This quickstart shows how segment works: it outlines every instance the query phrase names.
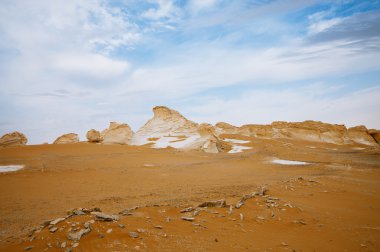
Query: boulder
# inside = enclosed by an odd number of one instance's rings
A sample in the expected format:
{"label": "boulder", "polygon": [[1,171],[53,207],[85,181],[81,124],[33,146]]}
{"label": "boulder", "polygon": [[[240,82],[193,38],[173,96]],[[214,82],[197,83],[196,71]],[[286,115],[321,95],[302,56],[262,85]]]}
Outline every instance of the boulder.
{"label": "boulder", "polygon": [[128,124],[123,123],[111,122],[110,123],[109,128],[105,130],[101,133],[101,136],[103,144],[130,144],[132,138],[134,134],[134,133]]}
{"label": "boulder", "polygon": [[379,145],[380,143],[380,131],[375,129],[372,129],[368,130],[368,132],[375,140]]}
{"label": "boulder", "polygon": [[100,132],[94,129],[92,129],[87,132],[86,137],[88,141],[88,142],[93,143],[98,143],[102,141],[102,138]]}
{"label": "boulder", "polygon": [[369,134],[368,129],[364,126],[361,125],[361,126],[352,127],[348,129],[348,136],[352,141],[360,144],[369,145],[377,145],[377,143],[373,137]]}
{"label": "boulder", "polygon": [[28,141],[28,140],[25,135],[19,132],[16,131],[14,132],[3,135],[0,139],[0,146],[6,147],[19,146],[25,146]]}
{"label": "boulder", "polygon": [[67,133],[69,134],[65,134],[57,138],[53,143],[54,144],[68,144],[77,143],[79,142],[79,138],[78,134],[72,133]]}

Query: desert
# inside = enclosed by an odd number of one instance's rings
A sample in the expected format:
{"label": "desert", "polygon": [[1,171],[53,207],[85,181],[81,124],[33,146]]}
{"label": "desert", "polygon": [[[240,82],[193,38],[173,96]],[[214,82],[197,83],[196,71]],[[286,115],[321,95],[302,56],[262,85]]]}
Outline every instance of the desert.
{"label": "desert", "polygon": [[380,246],[380,0],[66,0],[0,0],[0,251],[111,252],[137,251],[152,252],[378,252]]}
{"label": "desert", "polygon": [[0,167],[20,165],[19,169],[0,173],[1,218],[0,251],[222,251],[378,251],[380,247],[380,193],[380,147],[373,136],[362,128],[347,129],[341,125],[328,125],[317,122],[285,123],[260,126],[277,133],[261,136],[259,126],[226,127],[227,123],[220,123],[215,126],[191,122],[176,111],[159,105],[153,109],[154,116],[134,134],[126,124],[111,123],[110,128],[102,132],[91,130],[87,141],[77,142],[77,135],[71,134],[52,144],[9,146],[7,140],[0,150]]}

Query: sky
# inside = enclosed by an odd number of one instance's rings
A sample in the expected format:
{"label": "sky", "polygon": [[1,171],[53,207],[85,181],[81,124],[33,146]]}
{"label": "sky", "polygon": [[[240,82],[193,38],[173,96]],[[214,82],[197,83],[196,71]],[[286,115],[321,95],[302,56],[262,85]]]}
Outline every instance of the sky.
{"label": "sky", "polygon": [[32,144],[51,142],[63,133],[76,132],[83,141],[88,129],[104,130],[111,121],[127,123],[136,131],[152,116],[152,108],[157,105],[164,105],[177,110],[189,119],[198,122],[216,123],[222,121],[239,126],[245,124],[268,124],[274,121],[295,121],[314,120],[351,126],[360,125],[380,129],[380,1],[322,0],[144,0],[1,0],[0,5],[0,135],[17,130],[24,133]]}

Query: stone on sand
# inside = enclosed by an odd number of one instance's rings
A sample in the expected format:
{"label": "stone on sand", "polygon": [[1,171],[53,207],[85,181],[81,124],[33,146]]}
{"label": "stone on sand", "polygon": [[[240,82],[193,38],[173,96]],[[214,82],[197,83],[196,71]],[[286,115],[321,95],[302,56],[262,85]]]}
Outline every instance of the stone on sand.
{"label": "stone on sand", "polygon": [[77,143],[79,142],[79,138],[78,134],[74,133],[67,133],[69,134],[65,134],[57,138],[53,143],[54,144],[66,144]]}
{"label": "stone on sand", "polygon": [[17,131],[3,135],[0,139],[0,146],[6,147],[23,146],[28,142],[28,140],[25,135]]}
{"label": "stone on sand", "polygon": [[93,143],[97,143],[102,142],[102,138],[100,132],[94,129],[89,130],[86,134],[86,137],[88,141],[88,142]]}

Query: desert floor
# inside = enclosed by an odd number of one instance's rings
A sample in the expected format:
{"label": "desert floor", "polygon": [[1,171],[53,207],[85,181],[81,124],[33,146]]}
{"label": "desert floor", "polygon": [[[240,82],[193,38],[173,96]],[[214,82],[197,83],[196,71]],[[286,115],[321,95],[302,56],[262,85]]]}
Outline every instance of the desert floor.
{"label": "desert floor", "polygon": [[[201,152],[184,152],[173,149],[153,149],[146,147],[101,145],[84,143],[63,145],[40,145],[0,149],[0,165],[24,164],[25,168],[19,171],[0,174],[0,251],[70,251],[71,245],[77,246],[71,251],[380,251],[380,151],[372,147],[348,145],[344,146],[288,140],[269,140],[232,136],[224,136],[252,140],[251,149],[243,153],[231,154],[208,154]],[[91,232],[83,236],[77,244],[67,238],[69,231],[80,230],[85,222],[95,218],[90,214],[70,217],[56,225],[57,229],[53,234],[48,227],[36,232],[30,232],[44,221],[66,216],[68,210],[75,208],[100,208],[105,214],[117,214],[122,211],[137,206],[129,215],[120,215],[120,220],[111,222],[97,221],[91,225]],[[183,216],[193,217],[195,211],[180,213],[182,209],[209,201],[225,199],[228,205],[235,205],[245,195],[260,190],[264,187],[268,189],[266,195],[249,198],[241,208],[230,211],[230,207],[210,207],[202,209],[193,221],[182,220]],[[270,163],[273,158],[310,162],[309,165],[283,165]]]}

